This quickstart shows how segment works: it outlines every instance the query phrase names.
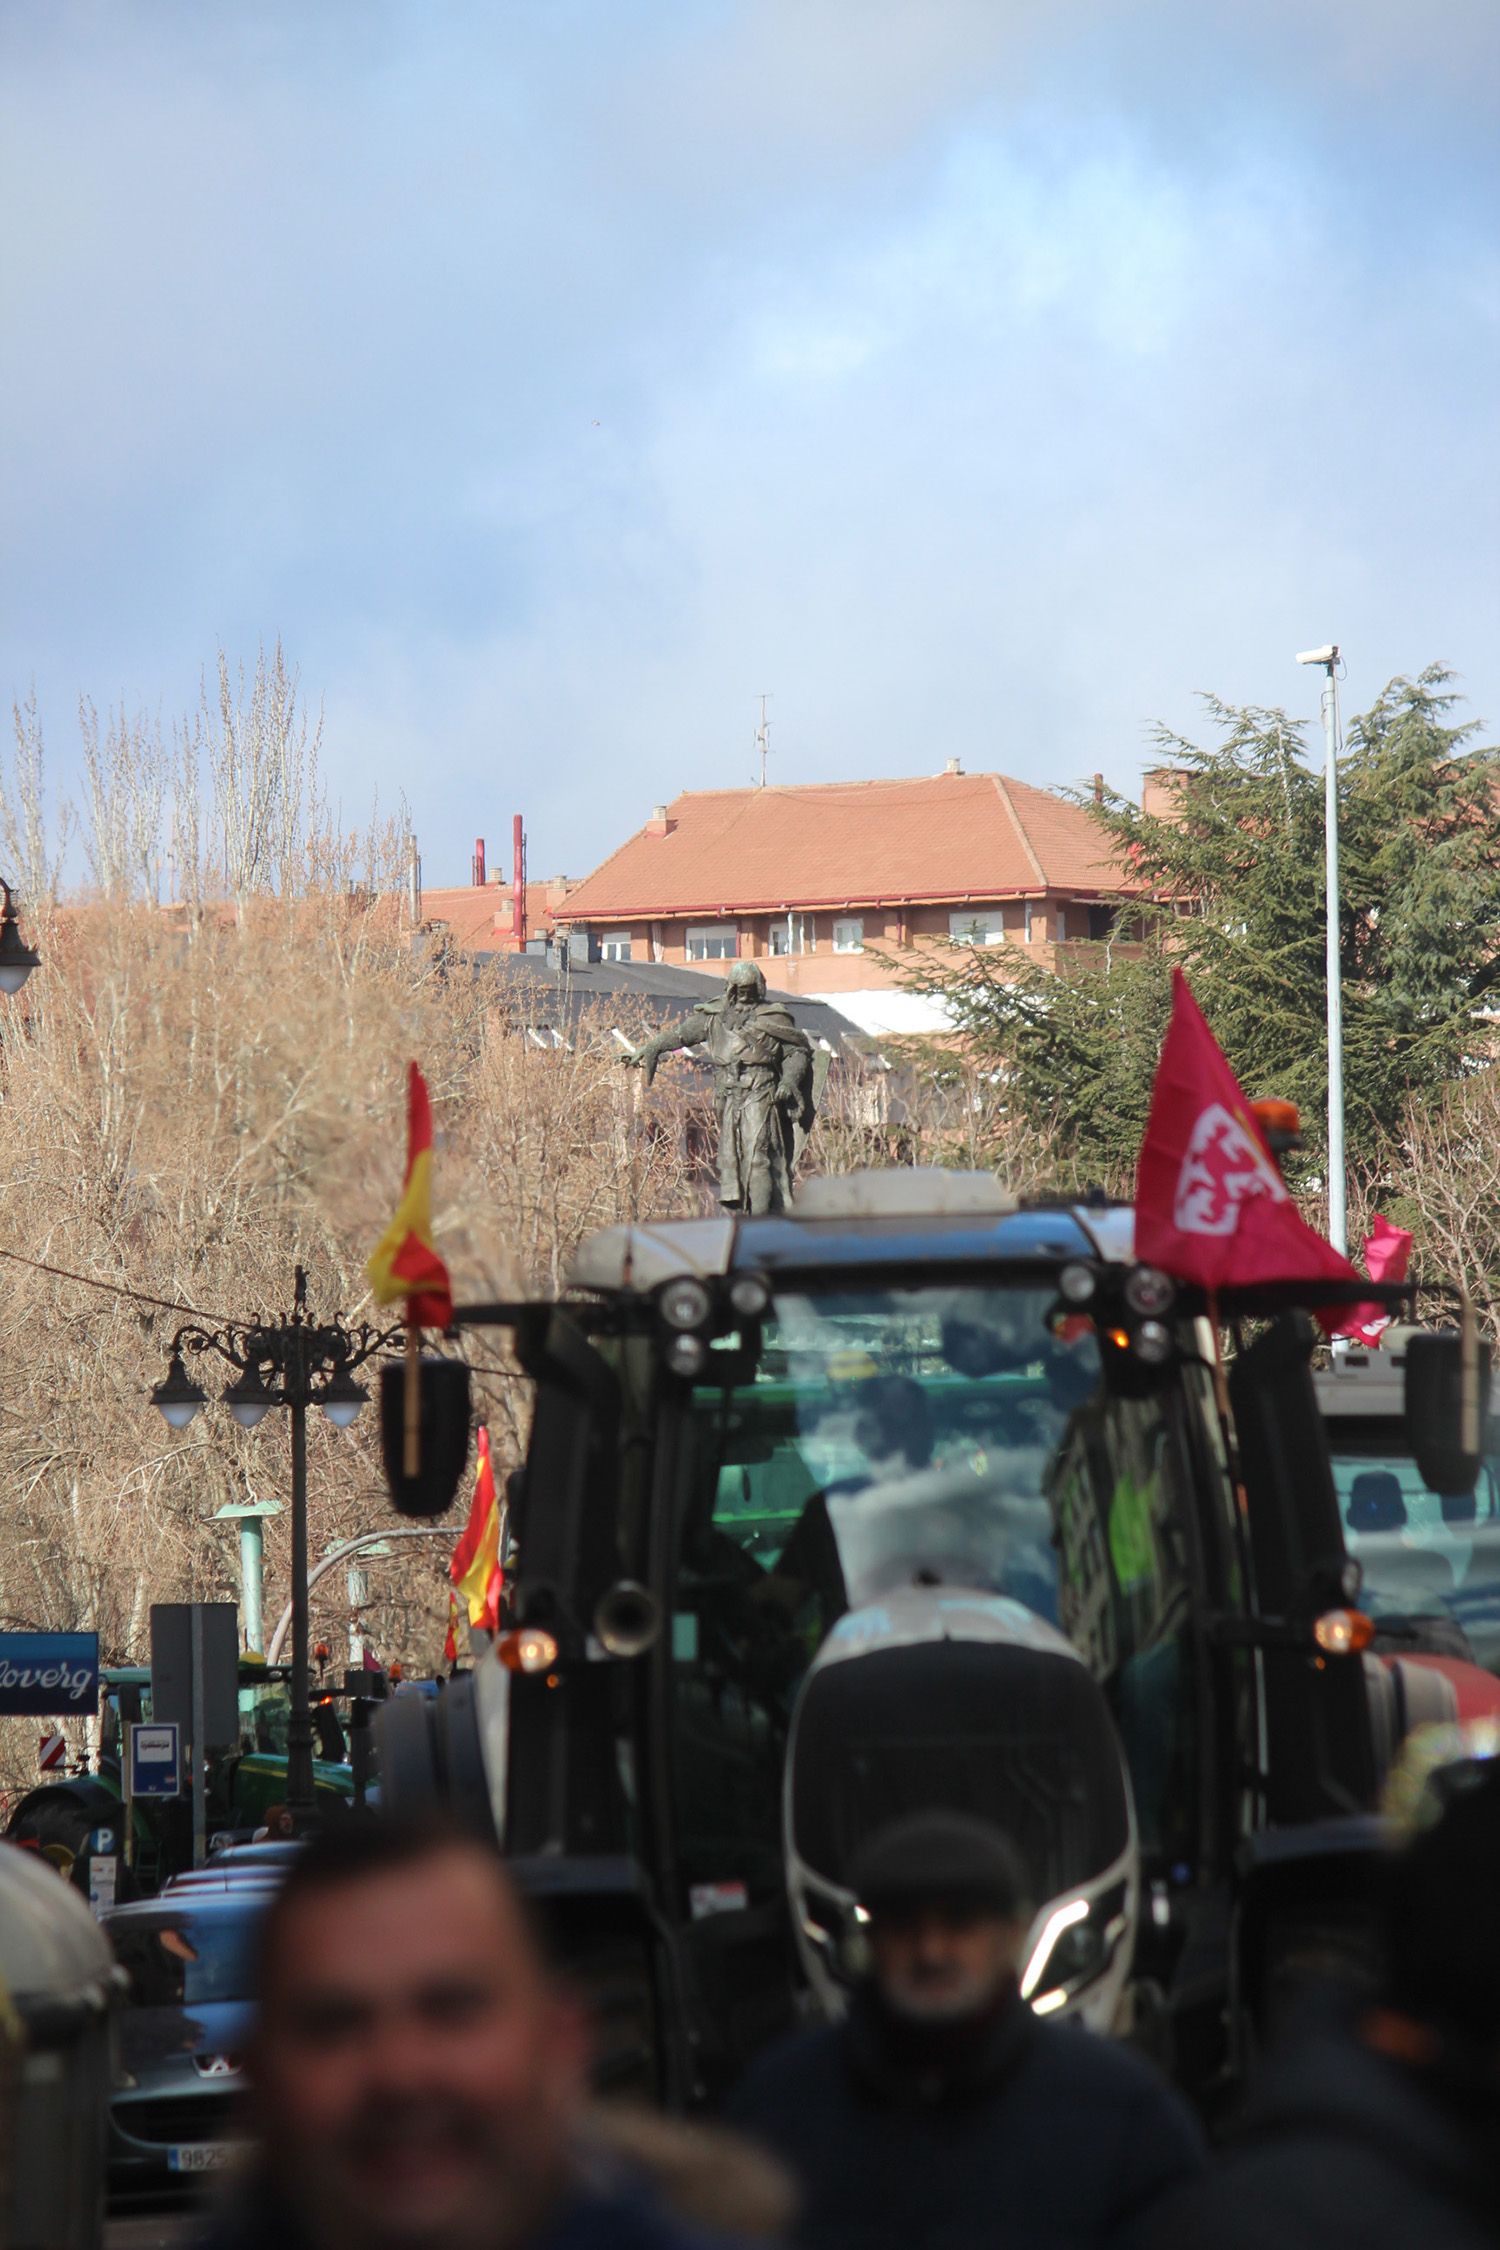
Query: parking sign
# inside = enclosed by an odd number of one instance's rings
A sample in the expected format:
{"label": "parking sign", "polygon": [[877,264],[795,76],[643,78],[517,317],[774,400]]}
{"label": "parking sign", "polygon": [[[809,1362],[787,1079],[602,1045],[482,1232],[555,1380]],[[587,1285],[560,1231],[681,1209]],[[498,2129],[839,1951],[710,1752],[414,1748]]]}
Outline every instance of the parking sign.
{"label": "parking sign", "polygon": [[160,1724],[131,1724],[129,1728],[130,1792],[133,1798],[149,1797],[168,1798],[180,1794],[179,1728],[176,1723]]}

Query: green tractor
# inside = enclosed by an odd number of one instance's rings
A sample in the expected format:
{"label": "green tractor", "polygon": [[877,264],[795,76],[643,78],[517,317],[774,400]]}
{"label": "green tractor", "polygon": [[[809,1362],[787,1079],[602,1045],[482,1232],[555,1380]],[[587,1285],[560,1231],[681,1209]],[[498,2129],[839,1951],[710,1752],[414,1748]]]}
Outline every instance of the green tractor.
{"label": "green tractor", "polygon": [[[77,1772],[42,1784],[21,1797],[5,1829],[8,1839],[37,1848],[64,1872],[83,1881],[90,1837],[96,1829],[122,1826],[124,1727],[152,1718],[150,1672],[145,1666],[105,1669],[101,1740],[97,1770]],[[239,1668],[240,1740],[233,1748],[209,1751],[207,1766],[207,1824],[209,1834],[249,1834],[265,1822],[269,1809],[286,1801],[290,1669],[245,1658]],[[150,1888],[192,1864],[191,1800],[185,1788],[180,1798],[135,1801],[130,1810],[126,1856],[142,1888]],[[356,1792],[346,1738],[331,1692],[320,1690],[312,1708],[320,1755],[314,1761],[315,1797],[320,1806],[331,1810],[352,1804]]]}

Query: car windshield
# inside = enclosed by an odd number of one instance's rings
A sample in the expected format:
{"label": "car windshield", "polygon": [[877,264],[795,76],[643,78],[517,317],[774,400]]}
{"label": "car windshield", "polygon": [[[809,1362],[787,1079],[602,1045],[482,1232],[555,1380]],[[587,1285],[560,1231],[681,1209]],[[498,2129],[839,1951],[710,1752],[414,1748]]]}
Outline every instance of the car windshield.
{"label": "car windshield", "polygon": [[[1177,1655],[1186,1609],[1182,1442],[1171,1417],[1172,1386],[1150,1399],[1107,1395],[1093,1322],[1062,1305],[1050,1284],[778,1293],[753,1368],[732,1345],[694,1391],[683,1485],[673,1629],[684,1803],[691,1796],[707,1821],[716,1798],[724,1817],[705,1862],[717,1876],[732,1857],[732,1832],[749,1849],[748,1795],[774,1797],[794,1692],[818,1647],[841,1616],[906,1586],[952,1587],[1009,1598],[1071,1639],[1113,1700],[1123,1733],[1140,1746],[1143,1829],[1156,1820],[1173,1756],[1182,1669]],[[776,1817],[762,1805],[757,1832],[774,1845]],[[735,1769],[734,1733],[757,1778]]]}
{"label": "car windshield", "polygon": [[1452,1627],[1461,1640],[1453,1649],[1500,1673],[1500,1450],[1491,1446],[1473,1493],[1443,1496],[1426,1485],[1406,1446],[1403,1425],[1387,1417],[1350,1418],[1329,1424],[1334,1476],[1349,1552],[1362,1565],[1362,1603],[1375,1618],[1414,1617],[1435,1619]]}
{"label": "car windshield", "polygon": [[253,1996],[255,1939],[265,1899],[254,1898],[217,1912],[199,1914],[184,1906],[146,1918],[117,1919],[108,1927],[116,1956],[129,1979],[132,2004],[139,2007],[189,2007],[210,2003],[247,2000]]}

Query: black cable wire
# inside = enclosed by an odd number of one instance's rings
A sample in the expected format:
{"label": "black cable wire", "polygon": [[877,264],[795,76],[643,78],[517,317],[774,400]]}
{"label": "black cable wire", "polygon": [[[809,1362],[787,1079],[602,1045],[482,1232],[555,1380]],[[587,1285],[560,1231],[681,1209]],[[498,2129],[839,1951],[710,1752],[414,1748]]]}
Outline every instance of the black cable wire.
{"label": "black cable wire", "polygon": [[[0,1247],[0,1258],[58,1278],[76,1282],[119,1299],[166,1310],[187,1318],[243,1332],[248,1332],[264,1323],[204,1311],[176,1300],[167,1300],[124,1284],[112,1282],[29,1257],[16,1251]],[[501,1368],[482,1363],[459,1361],[473,1372],[511,1381],[530,1380],[521,1371]]]}
{"label": "black cable wire", "polygon": [[0,1257],[54,1277],[70,1280],[118,1298],[177,1313],[189,1318],[246,1331],[257,1324],[225,1315],[205,1312],[175,1300],[169,1301],[122,1283],[110,1282],[0,1247]]}

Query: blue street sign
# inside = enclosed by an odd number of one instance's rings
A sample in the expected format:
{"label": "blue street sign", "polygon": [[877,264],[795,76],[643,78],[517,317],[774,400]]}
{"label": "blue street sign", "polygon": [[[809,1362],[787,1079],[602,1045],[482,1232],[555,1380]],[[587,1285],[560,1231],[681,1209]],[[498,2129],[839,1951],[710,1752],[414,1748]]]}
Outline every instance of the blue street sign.
{"label": "blue street sign", "polygon": [[128,1727],[130,1793],[132,1797],[174,1797],[180,1794],[179,1730],[176,1723],[160,1724],[133,1724]]}
{"label": "blue street sign", "polygon": [[0,1716],[23,1715],[69,1717],[95,1713],[98,1705],[99,1663],[97,1633],[0,1633]]}

